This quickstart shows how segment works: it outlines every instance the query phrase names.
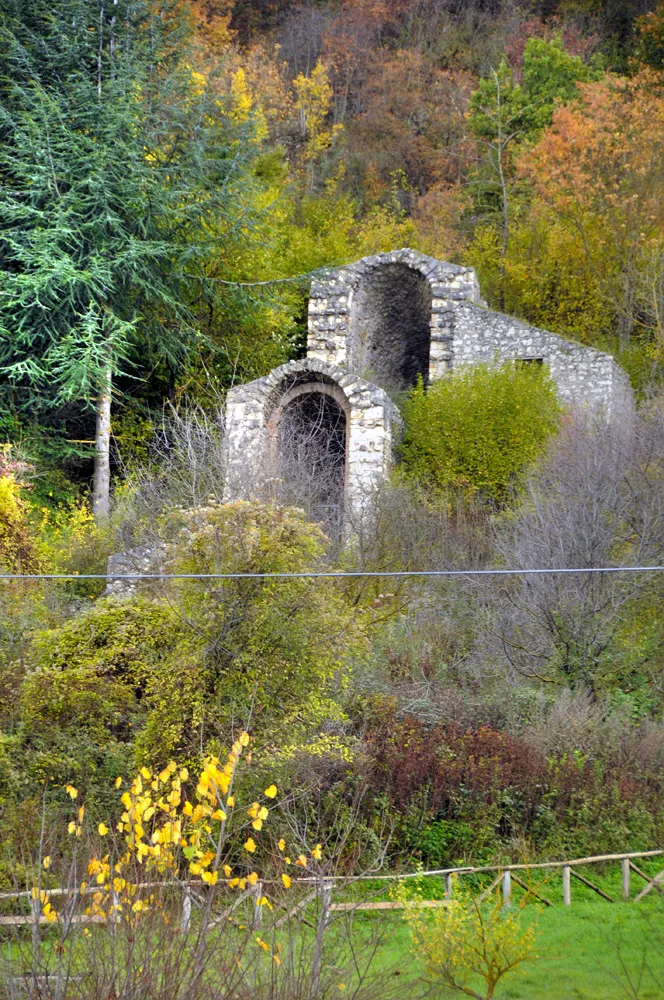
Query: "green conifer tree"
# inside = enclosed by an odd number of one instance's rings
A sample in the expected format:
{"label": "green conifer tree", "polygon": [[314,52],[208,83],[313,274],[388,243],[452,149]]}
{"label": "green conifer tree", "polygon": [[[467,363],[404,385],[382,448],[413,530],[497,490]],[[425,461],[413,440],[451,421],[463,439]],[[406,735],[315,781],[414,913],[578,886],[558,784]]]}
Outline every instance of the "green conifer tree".
{"label": "green conifer tree", "polygon": [[0,370],[15,402],[31,412],[72,402],[96,409],[94,507],[97,520],[109,516],[111,397],[119,375],[138,377],[161,359],[176,365],[198,339],[191,307],[205,275],[205,264],[220,240],[246,239],[251,163],[259,145],[247,137],[255,126],[250,116],[240,120],[232,111],[232,94],[225,102],[191,66],[192,31],[181,0],[57,0],[0,0]]}

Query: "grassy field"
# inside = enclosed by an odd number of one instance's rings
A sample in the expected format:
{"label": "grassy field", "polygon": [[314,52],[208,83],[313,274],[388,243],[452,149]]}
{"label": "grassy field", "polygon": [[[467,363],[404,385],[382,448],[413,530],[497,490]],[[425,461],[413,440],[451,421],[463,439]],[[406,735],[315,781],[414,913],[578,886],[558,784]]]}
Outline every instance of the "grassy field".
{"label": "grassy field", "polygon": [[[505,979],[496,992],[497,1000],[622,1000],[627,997],[642,1000],[661,1000],[664,996],[664,907],[606,903],[604,910],[593,903],[583,902],[566,909],[561,906],[549,908],[536,915],[538,929],[537,960]],[[409,963],[410,942],[408,932],[398,917],[394,917],[394,926],[388,942],[377,957],[391,976],[395,966]]]}
{"label": "grassy field", "polygon": [[[652,894],[638,903],[607,902],[576,880],[572,879],[572,906],[564,907],[561,902],[560,873],[539,876],[538,888],[555,903],[551,906],[527,906],[523,919],[535,921],[537,929],[537,958],[503,980],[496,992],[496,1000],[654,1000],[664,999],[664,899]],[[386,918],[391,924],[374,962],[384,967],[386,976],[393,976],[401,968],[406,981],[418,976],[410,950],[410,936],[398,910]],[[617,900],[621,899],[620,867],[614,864],[603,871],[584,870],[584,874]],[[357,931],[364,924],[368,928],[372,915],[358,914],[355,918]],[[644,866],[653,876],[661,866],[659,859]],[[633,875],[633,895],[646,884]],[[429,899],[439,895],[432,884]],[[439,997],[452,996],[441,991]]]}
{"label": "grassy field", "polygon": [[[537,872],[534,887],[554,903],[550,906],[528,903],[521,918],[536,925],[537,940],[533,959],[499,983],[494,1000],[664,1000],[664,898],[653,893],[639,902],[622,903],[620,865],[613,864],[604,869],[587,869],[583,872],[617,901],[611,904],[574,879],[572,883],[572,906],[562,905],[560,872]],[[323,977],[327,985],[325,996],[352,995],[363,970],[369,969],[370,990],[365,995],[371,998],[412,1000],[423,995],[423,969],[412,952],[409,932],[400,910],[341,912],[331,923],[324,937]],[[307,912],[313,926],[297,922],[275,933],[273,945],[279,944],[284,969],[303,968],[306,983],[316,932],[316,909]],[[386,883],[375,881],[338,889],[334,900],[387,898]],[[74,950],[77,965],[85,962],[87,951],[99,937],[101,941],[90,954],[102,955],[110,940],[101,926],[93,930],[93,938],[79,938]],[[8,937],[3,956],[17,966],[30,954],[30,935],[23,929],[21,954]],[[234,954],[241,943],[254,934],[243,923],[234,923],[226,940]],[[275,974],[271,955],[258,951],[252,962],[261,981]],[[45,929],[44,968],[55,969],[57,938]],[[432,899],[443,894],[441,878],[423,881],[423,897]],[[652,878],[662,863],[659,859],[641,865]],[[455,995],[438,988],[427,994],[433,1000]],[[248,899],[244,916],[236,915],[243,921],[253,913],[253,903]],[[634,876],[632,896],[645,884]],[[268,917],[262,935],[272,941]],[[485,888],[474,876],[473,891]],[[515,903],[523,891],[513,886]],[[434,920],[443,910],[429,911]],[[210,975],[213,985],[215,972],[211,965]]]}

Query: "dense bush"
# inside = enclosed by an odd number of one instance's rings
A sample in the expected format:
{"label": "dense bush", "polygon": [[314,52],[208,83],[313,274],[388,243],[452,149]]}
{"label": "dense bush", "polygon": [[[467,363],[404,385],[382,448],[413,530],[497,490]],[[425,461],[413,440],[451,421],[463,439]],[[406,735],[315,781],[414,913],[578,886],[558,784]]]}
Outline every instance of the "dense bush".
{"label": "dense bush", "polygon": [[[25,654],[25,678],[20,682],[17,754],[33,780],[55,775],[94,786],[115,771],[125,771],[132,758],[160,766],[172,757],[194,764],[204,748],[213,751],[226,743],[240,720],[261,732],[261,746],[292,741],[328,720],[342,718],[338,701],[354,661],[363,655],[367,645],[365,613],[352,607],[333,581],[312,579],[274,580],[184,580],[171,584],[167,593],[157,589],[123,597],[104,597],[53,628],[38,630]],[[324,552],[326,537],[299,512],[256,503],[241,502],[177,512],[165,520],[166,559],[174,572],[298,572],[314,565]]]}
{"label": "dense bush", "polygon": [[493,500],[504,500],[519,476],[542,453],[545,443],[557,429],[560,409],[555,387],[546,368],[536,364],[519,364],[509,361],[499,365],[479,365],[455,371],[451,376],[425,388],[421,382],[412,392],[402,408],[406,426],[401,453],[402,465],[406,475],[422,480],[435,488],[477,492]]}
{"label": "dense bush", "polygon": [[[250,579],[183,582],[172,590],[171,600],[200,637],[208,666],[215,679],[215,713],[219,722],[230,726],[234,717],[254,718],[267,738],[273,736],[276,728],[294,734],[299,727],[339,716],[334,694],[343,691],[353,660],[362,656],[366,648],[366,617],[351,606],[333,580],[311,578],[287,579]],[[175,573],[298,573],[317,567],[324,557],[327,540],[319,526],[308,523],[302,511],[269,504],[241,502],[214,504],[176,513],[168,525],[175,532],[168,546],[168,567]]]}
{"label": "dense bush", "polygon": [[[386,795],[401,824],[396,841],[402,850],[419,852],[427,866],[437,867],[454,864],[456,860],[489,859],[501,854],[525,855],[608,850],[643,849],[649,841],[655,842],[657,826],[664,815],[664,784],[661,770],[664,748],[661,731],[656,734],[647,726],[630,726],[623,717],[594,717],[593,731],[603,731],[603,739],[584,747],[571,725],[566,747],[555,744],[556,723],[549,727],[546,722],[515,735],[488,725],[465,729],[457,724],[429,725],[413,717],[398,718],[387,708],[365,736],[374,764],[370,782],[375,794]],[[568,704],[566,709],[574,718],[574,708]]]}

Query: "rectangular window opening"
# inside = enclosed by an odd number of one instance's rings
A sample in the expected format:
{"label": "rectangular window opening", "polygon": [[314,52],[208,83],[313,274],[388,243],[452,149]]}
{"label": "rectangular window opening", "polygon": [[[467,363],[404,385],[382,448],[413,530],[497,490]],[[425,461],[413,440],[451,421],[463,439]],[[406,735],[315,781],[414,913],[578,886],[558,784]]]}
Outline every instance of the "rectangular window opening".
{"label": "rectangular window opening", "polygon": [[515,363],[516,367],[524,368],[530,365],[537,365],[542,366],[544,363],[544,357],[533,356],[531,357],[527,357],[516,359]]}

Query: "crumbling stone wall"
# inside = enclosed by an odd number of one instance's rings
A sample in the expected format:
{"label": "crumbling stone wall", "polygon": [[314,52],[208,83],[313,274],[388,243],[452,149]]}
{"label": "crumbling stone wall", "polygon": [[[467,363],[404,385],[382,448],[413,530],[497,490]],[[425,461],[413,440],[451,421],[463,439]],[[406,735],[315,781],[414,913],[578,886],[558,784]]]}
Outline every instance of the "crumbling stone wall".
{"label": "crumbling stone wall", "polygon": [[[371,369],[372,363],[378,370],[372,374],[379,382],[389,360],[375,357],[381,352],[381,338],[391,340],[399,353],[396,361],[389,362],[402,373],[402,381],[412,382],[419,368],[425,368],[424,328],[421,319],[423,301],[429,305],[428,332],[429,345],[427,370],[421,372],[431,380],[441,377],[449,371],[452,355],[454,309],[457,303],[465,301],[481,303],[480,290],[474,270],[440,261],[408,249],[368,257],[348,266],[324,273],[311,284],[308,318],[308,355],[360,373]],[[389,295],[375,294],[383,285],[383,271],[399,281]],[[415,327],[417,348],[403,342],[408,337],[409,319],[411,331]],[[381,314],[372,320],[367,307],[373,302],[378,304]],[[374,345],[368,359],[363,353],[362,346],[367,340]],[[394,327],[394,309],[390,304],[396,301],[398,305],[396,331]],[[416,278],[404,283],[404,271],[410,271]],[[407,291],[415,285],[418,290],[414,296]],[[394,382],[393,371],[389,373],[391,389]]]}
{"label": "crumbling stone wall", "polygon": [[[266,377],[230,391],[227,410],[227,496],[240,497],[263,491],[297,464],[297,454],[313,475],[326,464],[330,470],[329,494],[343,491],[346,505],[355,505],[386,477],[392,460],[392,448],[400,424],[398,412],[385,393],[412,385],[420,374],[428,381],[443,377],[463,364],[509,360],[548,364],[564,402],[603,407],[610,415],[631,404],[632,395],[626,375],[611,356],[485,308],[474,269],[439,261],[408,249],[369,257],[342,268],[324,273],[312,283],[309,305],[308,358],[277,369]],[[338,414],[330,404],[317,403],[322,423],[285,450],[279,436],[295,398],[310,399],[305,405],[314,413],[316,392],[327,394],[339,404]],[[343,455],[338,443],[325,455],[325,433],[345,434]],[[343,431],[331,429],[335,421],[340,425],[343,410]]]}
{"label": "crumbling stone wall", "polygon": [[483,309],[472,303],[464,302],[458,304],[454,311],[453,367],[476,363],[517,359],[548,364],[562,399],[566,404],[603,406],[608,413],[618,413],[632,402],[632,392],[626,373],[609,354],[571,342],[559,336],[504,315]]}
{"label": "crumbling stone wall", "polygon": [[353,295],[350,315],[348,352],[348,368],[386,388],[398,390],[414,385],[421,374],[428,382],[431,334],[430,329],[432,294],[429,282],[416,270],[403,263],[387,263],[370,271],[359,284]]}
{"label": "crumbling stone wall", "polygon": [[[127,575],[147,575],[160,574],[166,572],[164,565],[165,547],[162,543],[155,546],[139,546],[124,552],[113,554],[107,559],[107,573],[112,576],[117,573],[117,577],[109,579],[106,586],[106,596],[123,597],[133,597],[139,589],[139,581],[121,578]],[[158,585],[155,581],[140,584],[140,590],[148,593]]]}
{"label": "crumbling stone wall", "polygon": [[[309,311],[308,355],[356,372],[364,366],[378,383],[389,389],[395,388],[395,374],[401,374],[401,384],[412,384],[419,372],[426,377],[426,336],[422,319],[425,299],[430,295],[428,381],[443,377],[457,366],[495,359],[540,360],[549,364],[563,400],[572,404],[602,406],[608,411],[617,411],[632,400],[627,376],[611,356],[485,308],[474,269],[445,263],[407,249],[379,254],[324,274],[312,283]],[[412,278],[404,281],[404,272],[411,271]],[[387,283],[392,282],[391,292],[384,291]],[[410,332],[412,339],[410,347],[405,345]]]}
{"label": "crumbling stone wall", "polygon": [[[548,364],[563,400],[571,404],[601,406],[608,415],[619,414],[634,401],[626,374],[609,355],[485,308],[474,269],[442,262],[408,249],[368,257],[344,267],[324,272],[312,282],[308,315],[308,357],[277,368],[265,377],[232,389],[228,394],[225,437],[226,499],[245,498],[267,493],[299,458],[313,477],[328,464],[330,492],[343,495],[344,517],[356,506],[360,507],[388,475],[401,422],[398,410],[385,392],[413,384],[419,374],[430,381],[443,377],[463,364],[510,360]],[[116,573],[145,570],[159,565],[159,554],[141,549],[111,557],[109,568]],[[294,417],[303,422],[294,438],[287,425]],[[109,593],[132,590],[118,580],[109,586]]]}

